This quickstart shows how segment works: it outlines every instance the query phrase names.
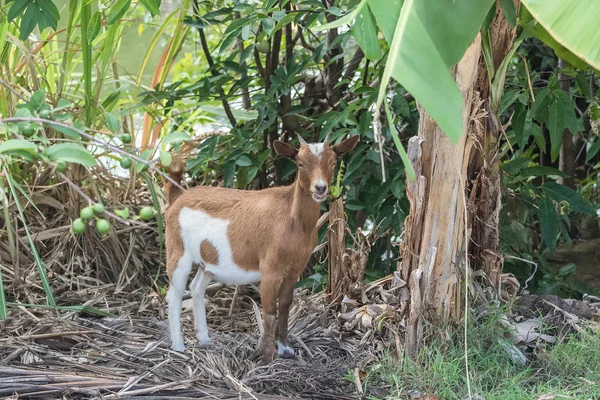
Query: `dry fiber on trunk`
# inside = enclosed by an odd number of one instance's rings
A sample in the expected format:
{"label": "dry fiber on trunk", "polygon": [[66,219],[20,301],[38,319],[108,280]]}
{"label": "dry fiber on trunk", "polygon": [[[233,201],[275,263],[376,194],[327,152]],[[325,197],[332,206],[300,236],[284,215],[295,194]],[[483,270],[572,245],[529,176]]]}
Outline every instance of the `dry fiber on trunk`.
{"label": "dry fiber on trunk", "polygon": [[[467,262],[471,269],[482,269],[493,287],[497,288],[502,268],[502,257],[499,247],[498,221],[501,205],[498,148],[499,128],[495,118],[495,110],[490,109],[490,88],[486,65],[482,53],[481,35],[478,35],[454,69],[453,74],[463,97],[463,122],[465,131],[457,144],[453,145],[431,117],[420,107],[419,137],[412,139],[409,145],[409,154],[417,175],[415,182],[407,182],[407,195],[410,201],[410,214],[406,222],[405,239],[402,244],[402,261],[398,266],[403,279],[408,283],[411,296],[403,305],[404,312],[408,312],[407,349],[409,355],[415,356],[423,336],[422,326],[423,318],[445,321],[459,319],[462,314],[461,299],[461,275]],[[516,31],[508,25],[501,8],[497,7],[496,16],[490,27],[494,63],[497,68],[512,46]]]}

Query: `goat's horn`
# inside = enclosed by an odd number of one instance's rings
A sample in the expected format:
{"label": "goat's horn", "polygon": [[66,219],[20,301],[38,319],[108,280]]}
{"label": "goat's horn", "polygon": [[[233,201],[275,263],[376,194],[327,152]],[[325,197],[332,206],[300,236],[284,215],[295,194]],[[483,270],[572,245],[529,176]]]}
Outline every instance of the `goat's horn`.
{"label": "goat's horn", "polygon": [[301,135],[297,133],[297,136],[301,145],[307,145],[307,142],[300,136]]}
{"label": "goat's horn", "polygon": [[330,133],[328,133],[325,138],[324,141],[324,143],[329,143]]}

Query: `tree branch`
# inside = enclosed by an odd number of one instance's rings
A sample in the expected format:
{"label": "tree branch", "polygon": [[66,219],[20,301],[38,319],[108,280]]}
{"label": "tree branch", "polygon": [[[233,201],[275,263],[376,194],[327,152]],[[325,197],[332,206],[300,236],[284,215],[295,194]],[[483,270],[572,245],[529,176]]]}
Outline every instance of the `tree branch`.
{"label": "tree branch", "polygon": [[[201,41],[202,48],[208,63],[210,71],[213,76],[218,76],[218,72],[213,68],[214,62],[210,53],[207,43],[204,31],[202,28],[198,28],[199,33]],[[238,124],[232,112],[224,91],[222,87],[218,87],[217,90],[221,98],[222,103],[226,114],[233,128]],[[194,17],[197,19],[200,15],[200,10],[198,0],[194,0],[193,5]]]}
{"label": "tree branch", "polygon": [[[213,68],[214,62],[211,55],[209,50],[204,32],[202,28],[198,28],[200,36],[202,47],[208,63],[211,72],[213,76],[219,76],[218,72]],[[225,94],[223,88],[219,86],[217,90],[221,98],[222,103],[226,114],[233,128],[237,125],[237,121],[233,115]]]}

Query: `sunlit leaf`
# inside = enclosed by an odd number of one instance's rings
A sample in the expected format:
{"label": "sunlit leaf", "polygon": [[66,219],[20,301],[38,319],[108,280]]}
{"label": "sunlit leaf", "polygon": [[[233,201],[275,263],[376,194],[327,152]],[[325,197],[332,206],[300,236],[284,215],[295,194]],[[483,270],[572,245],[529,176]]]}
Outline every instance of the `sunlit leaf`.
{"label": "sunlit leaf", "polygon": [[600,69],[600,32],[598,28],[598,15],[600,15],[600,3],[596,0],[523,0],[522,2],[533,16],[546,31],[559,43],[595,69]]}

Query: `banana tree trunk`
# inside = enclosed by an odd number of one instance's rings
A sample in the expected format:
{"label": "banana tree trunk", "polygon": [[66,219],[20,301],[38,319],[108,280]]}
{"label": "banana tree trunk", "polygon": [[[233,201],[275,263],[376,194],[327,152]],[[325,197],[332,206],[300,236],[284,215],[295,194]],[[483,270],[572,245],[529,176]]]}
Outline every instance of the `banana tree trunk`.
{"label": "banana tree trunk", "polygon": [[[405,223],[405,238],[401,246],[402,258],[398,268],[410,291],[410,298],[402,305],[408,317],[406,347],[409,356],[415,357],[423,338],[423,323],[425,319],[435,324],[459,320],[463,314],[465,271],[482,270],[492,288],[498,289],[503,259],[499,247],[499,215],[501,207],[501,187],[498,148],[500,133],[494,110],[490,109],[490,85],[482,50],[481,38],[479,34],[454,69],[453,74],[463,97],[463,121],[465,131],[457,144],[453,145],[444,133],[420,106],[419,134],[409,142],[408,152],[417,176],[414,182],[407,182],[407,195],[410,201],[410,213]],[[511,29],[504,17],[501,8],[497,7],[496,15],[490,29],[494,62],[496,69],[510,50],[515,37],[515,29]],[[514,0],[516,8],[520,2]]]}

